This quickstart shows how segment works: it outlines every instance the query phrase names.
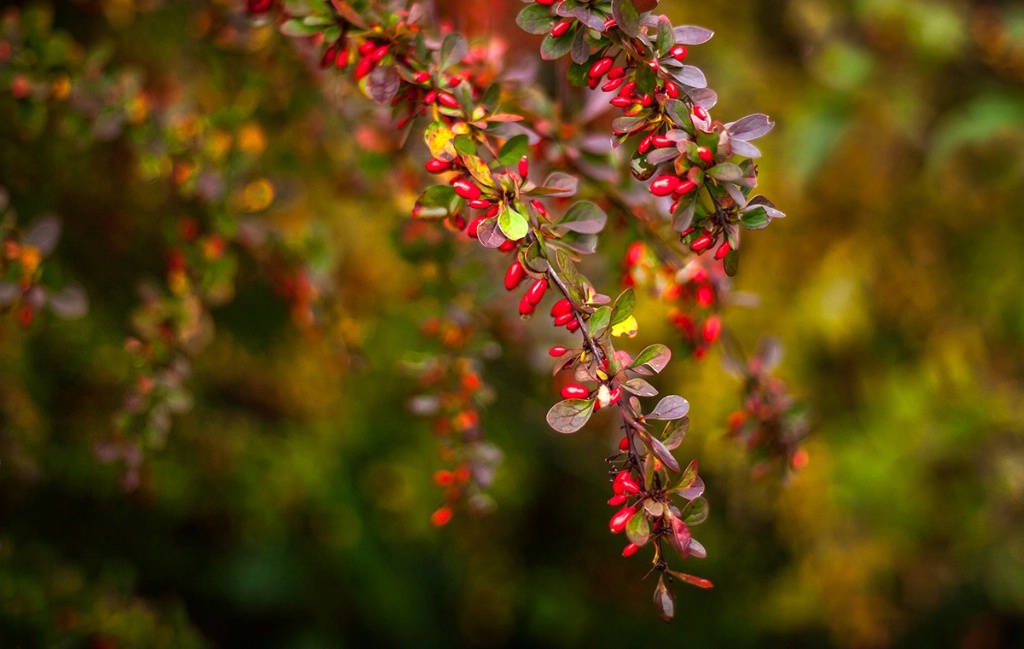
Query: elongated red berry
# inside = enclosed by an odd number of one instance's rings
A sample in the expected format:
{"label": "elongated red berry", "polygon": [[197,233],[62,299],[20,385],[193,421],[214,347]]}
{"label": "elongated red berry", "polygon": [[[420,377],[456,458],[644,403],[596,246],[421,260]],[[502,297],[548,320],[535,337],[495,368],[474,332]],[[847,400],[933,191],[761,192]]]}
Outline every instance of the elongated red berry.
{"label": "elongated red berry", "polygon": [[555,317],[566,314],[572,314],[573,311],[571,302],[568,299],[564,298],[557,301],[552,307],[550,313],[551,317]]}
{"label": "elongated red berry", "polygon": [[675,83],[670,81],[666,81],[665,85],[665,89],[667,96],[674,99],[678,99],[679,95],[679,88]]}
{"label": "elongated red berry", "polygon": [[366,41],[361,43],[358,49],[359,54],[362,56],[367,56],[375,50],[379,46],[373,41]]}
{"label": "elongated red berry", "polygon": [[675,142],[667,137],[663,135],[654,135],[651,139],[651,143],[654,147],[661,148],[665,148],[675,146]]}
{"label": "elongated red berry", "polygon": [[473,219],[469,224],[467,228],[467,234],[472,238],[476,239],[479,235],[478,231],[480,224],[484,221],[486,217],[481,216]]}
{"label": "elongated red berry", "polygon": [[650,186],[650,192],[656,196],[667,196],[673,193],[680,185],[682,181],[678,176],[668,174],[660,176],[653,181]]}
{"label": "elongated red berry", "polygon": [[454,181],[452,185],[457,195],[468,200],[474,200],[480,197],[482,192],[476,184],[466,178],[459,178]]}
{"label": "elongated red berry", "polygon": [[558,38],[566,34],[569,30],[573,23],[573,20],[565,19],[555,24],[550,33],[553,38]]}
{"label": "elongated red berry", "polygon": [[600,87],[603,92],[611,92],[615,90],[621,86],[624,80],[621,78],[613,79],[607,82]]}
{"label": "elongated red berry", "polygon": [[580,327],[579,319],[573,318],[565,325],[567,330],[570,332],[576,332]]}
{"label": "elongated red berry", "polygon": [[624,548],[621,554],[624,557],[629,557],[636,553],[640,548],[640,546],[634,543],[628,543]]}
{"label": "elongated red berry", "polygon": [[652,143],[653,135],[648,135],[641,139],[638,145],[638,151],[641,155],[645,154],[650,150]]}
{"label": "elongated red berry", "polygon": [[417,71],[413,76],[414,80],[418,83],[422,84],[428,82],[431,78],[430,72],[425,71]]}
{"label": "elongated red berry", "polygon": [[626,70],[623,66],[617,66],[610,69],[607,74],[608,79],[613,80],[622,78],[625,76]]}
{"label": "elongated red berry", "polygon": [[573,384],[568,384],[563,387],[560,392],[563,399],[583,399],[589,397],[589,390],[583,385],[572,383]]}
{"label": "elongated red berry", "polygon": [[441,527],[447,524],[451,519],[453,515],[453,511],[448,506],[443,506],[437,510],[431,515],[430,520],[431,524],[436,527]]}
{"label": "elongated red berry", "polygon": [[334,62],[337,55],[337,48],[332,45],[326,49],[322,56],[320,63],[320,68],[325,68]]}
{"label": "elongated red berry", "polygon": [[636,82],[632,81],[628,81],[619,91],[619,96],[626,97],[631,97],[636,87]]}
{"label": "elongated red berry", "polygon": [[672,57],[678,61],[681,61],[685,59],[687,55],[687,48],[682,45],[675,45],[669,52]]}
{"label": "elongated red berry", "polygon": [[536,3],[543,6],[549,6],[554,4],[555,0],[536,0]]}
{"label": "elongated red berry", "polygon": [[731,247],[728,241],[725,241],[716,251],[713,257],[717,260],[721,260],[731,251]]}
{"label": "elongated red berry", "polygon": [[620,96],[616,96],[611,99],[609,103],[614,106],[620,108],[625,108],[632,105],[634,103],[633,99],[626,97]]}
{"label": "elongated red berry", "polygon": [[609,528],[612,533],[621,533],[626,527],[629,520],[636,512],[636,507],[625,507],[617,512],[610,520],[609,524]]}
{"label": "elongated red berry", "polygon": [[438,93],[436,90],[430,90],[424,97],[424,103],[429,105],[434,103],[436,101]]}
{"label": "elongated red berry", "polygon": [[714,243],[714,239],[708,234],[704,234],[694,240],[690,245],[691,250],[699,254],[708,249]]}
{"label": "elongated red berry", "polygon": [[633,495],[640,492],[640,486],[633,477],[630,471],[621,471],[616,476],[613,482],[613,493],[620,494]]}
{"label": "elongated red berry", "polygon": [[628,249],[625,260],[628,266],[635,266],[640,260],[646,251],[646,245],[642,242],[633,242]]}
{"label": "elongated red berry", "polygon": [[452,165],[451,162],[437,159],[431,159],[426,162],[424,166],[427,171],[431,173],[442,173],[451,169]]}
{"label": "elongated red berry", "polygon": [[506,273],[504,280],[504,285],[507,290],[511,291],[518,287],[518,286],[526,276],[525,270],[521,263],[517,260],[510,265]]}
{"label": "elongated red berry", "polygon": [[478,198],[478,199],[469,200],[468,203],[469,207],[476,209],[481,209],[486,210],[492,207],[493,203],[485,199]]}
{"label": "elongated red berry", "polygon": [[608,499],[607,503],[612,506],[620,506],[624,504],[628,501],[628,497],[624,495],[616,495]]}
{"label": "elongated red berry", "polygon": [[568,350],[565,346],[554,346],[549,349],[549,355],[555,358],[563,356]]}
{"label": "elongated red berry", "polygon": [[359,62],[354,72],[354,77],[356,81],[358,81],[367,76],[372,70],[376,63],[370,57],[364,57]]}
{"label": "elongated red berry", "polygon": [[714,161],[714,156],[712,152],[706,147],[702,146],[697,148],[697,152],[699,159],[706,164],[710,164]]}
{"label": "elongated red berry", "polygon": [[390,45],[386,44],[380,46],[373,51],[369,56],[375,63],[379,62],[387,55],[390,50]]}
{"label": "elongated red berry", "polygon": [[449,108],[459,108],[460,105],[457,99],[451,94],[447,92],[439,92],[437,96],[437,102],[443,106]]}
{"label": "elongated red berry", "polygon": [[603,76],[613,67],[614,61],[611,57],[605,57],[596,61],[591,67],[587,75],[592,78],[599,78]]}
{"label": "elongated red berry", "polygon": [[721,334],[722,326],[720,318],[716,315],[712,315],[705,321],[702,332],[705,342],[710,343],[717,341]]}
{"label": "elongated red berry", "polygon": [[535,305],[530,303],[526,298],[526,296],[523,296],[520,301],[519,306],[519,314],[524,317],[532,314],[535,310]]}
{"label": "elongated red berry", "polygon": [[525,179],[528,175],[529,171],[529,161],[527,157],[523,156],[520,160],[518,164],[518,171],[520,176]]}
{"label": "elongated red berry", "polygon": [[506,239],[497,249],[502,252],[509,252],[515,249],[517,246],[516,242],[511,240]]}
{"label": "elongated red berry", "polygon": [[681,181],[674,191],[675,195],[680,197],[692,191],[697,188],[698,184],[688,179]]}
{"label": "elongated red berry", "polygon": [[537,279],[530,287],[524,296],[530,304],[535,306],[540,303],[547,289],[548,284],[546,279]]}
{"label": "elongated red berry", "polygon": [[625,436],[619,440],[618,447],[620,451],[625,452],[629,451],[630,446],[629,445],[629,439]]}
{"label": "elongated red berry", "polygon": [[620,387],[615,387],[610,389],[609,394],[609,398],[608,405],[613,405],[619,402],[622,395],[622,391]]}
{"label": "elongated red berry", "polygon": [[554,316],[554,326],[559,327],[564,326],[575,320],[575,315],[571,312],[565,313]]}

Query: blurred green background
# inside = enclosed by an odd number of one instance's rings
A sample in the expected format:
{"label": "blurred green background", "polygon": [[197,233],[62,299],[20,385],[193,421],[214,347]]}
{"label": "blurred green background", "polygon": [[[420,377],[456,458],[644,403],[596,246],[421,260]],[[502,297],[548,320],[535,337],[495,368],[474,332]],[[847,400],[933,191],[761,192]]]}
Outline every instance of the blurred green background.
{"label": "blurred green background", "polygon": [[[404,408],[416,386],[398,367],[431,348],[418,323],[439,308],[415,288],[435,268],[402,256],[395,246],[410,196],[384,208],[395,175],[413,164],[379,153],[342,118],[366,109],[322,91],[288,44],[268,36],[230,47],[231,20],[211,26],[207,3],[80,0],[54,3],[53,24],[90,48],[109,47],[115,64],[137,68],[202,114],[227,105],[264,132],[268,146],[256,172],[273,180],[278,201],[263,218],[332,284],[330,328],[315,335],[299,326],[254,263],[241,261],[234,299],[212,311],[216,337],[195,360],[192,410],[175,418],[164,448],[149,452],[138,490],[120,489],[120,467],[99,462],[93,448],[108,435],[129,369],[121,351],[139,280],[162,277],[161,228],[186,205],[134,171],[128,135],[84,146],[45,121],[29,133],[9,92],[0,93],[0,179],[26,222],[50,209],[62,216],[65,233],[55,254],[63,273],[83,283],[93,302],[88,317],[67,321],[43,315],[26,331],[9,314],[0,319],[0,648],[45,647],[564,647],[674,644],[689,647],[1024,647],[1024,260],[1024,6],[1017,2],[874,0],[660,3],[674,21],[715,28],[717,38],[690,53],[722,98],[716,113],[723,121],[758,111],[773,115],[778,127],[762,141],[761,188],[790,217],[746,238],[737,288],[761,296],[759,308],[732,308],[725,317],[748,350],[765,333],[776,333],[787,347],[780,373],[814,414],[808,467],[788,482],[750,480],[750,461],[724,434],[726,415],[738,406],[738,383],[719,368],[717,351],[701,362],[677,361],[662,385],[693,403],[691,435],[678,454],[700,460],[713,515],[696,533],[710,556],[684,568],[716,582],[714,591],[676,588],[677,620],[664,626],[654,612],[644,558],[619,559],[622,540],[607,533],[605,458],[615,441],[605,419],[575,436],[558,436],[543,424],[552,397],[546,364],[519,350],[542,349],[556,340],[543,323],[507,323],[488,332],[502,353],[488,363],[485,376],[498,394],[482,420],[489,437],[506,453],[493,488],[494,512],[477,517],[462,512],[440,531],[427,521],[442,500],[430,477],[440,463],[429,427]],[[671,339],[651,304],[642,311],[640,343]],[[514,15],[519,3],[490,2],[490,27],[516,40],[501,12]],[[514,314],[512,297],[489,301]]]}

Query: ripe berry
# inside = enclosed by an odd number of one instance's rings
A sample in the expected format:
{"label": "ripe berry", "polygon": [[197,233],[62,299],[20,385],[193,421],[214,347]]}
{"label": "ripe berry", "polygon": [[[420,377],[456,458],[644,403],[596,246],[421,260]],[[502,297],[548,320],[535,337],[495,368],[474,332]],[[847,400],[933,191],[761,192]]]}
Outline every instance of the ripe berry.
{"label": "ripe berry", "polygon": [[488,209],[493,206],[492,202],[485,199],[477,199],[469,200],[468,203],[469,207],[476,209]]}
{"label": "ripe berry", "polygon": [[679,177],[667,174],[657,177],[651,184],[649,189],[652,194],[656,196],[667,196],[673,193],[680,185],[682,181]]}
{"label": "ripe berry", "polygon": [[360,61],[355,70],[354,75],[355,80],[358,81],[367,76],[372,70],[376,63],[370,57],[363,57]]}
{"label": "ripe berry", "polygon": [[706,164],[711,164],[714,159],[713,153],[706,147],[702,146],[697,148],[697,153],[700,160]]}
{"label": "ripe berry", "polygon": [[726,241],[715,251],[714,257],[716,260],[720,260],[724,258],[731,251],[731,247],[728,241]]}
{"label": "ripe berry", "polygon": [[447,92],[440,92],[437,96],[438,103],[445,107],[454,109],[460,107],[458,100],[451,94]]}
{"label": "ripe berry", "polygon": [[515,249],[517,246],[516,242],[511,240],[506,239],[497,249],[501,252],[509,252]]}
{"label": "ripe berry", "polygon": [[682,45],[677,45],[672,47],[670,51],[671,56],[678,61],[681,61],[685,59],[687,55],[687,48]]}
{"label": "ripe berry", "polygon": [[675,195],[680,197],[696,189],[698,185],[693,181],[688,179],[681,182],[680,183],[673,192]]}
{"label": "ripe berry", "polygon": [[530,304],[536,306],[542,300],[547,288],[548,284],[546,279],[537,279],[530,287],[527,291],[524,297]]}
{"label": "ripe berry", "polygon": [[568,32],[574,21],[566,19],[555,24],[550,33],[552,37],[559,38]]}
{"label": "ripe berry", "polygon": [[580,327],[579,319],[575,319],[570,320],[566,325],[566,329],[570,332],[576,332]]}
{"label": "ripe berry", "polygon": [[506,273],[504,280],[504,285],[507,290],[511,291],[518,287],[518,286],[526,276],[525,270],[521,263],[517,260],[510,265]]}
{"label": "ripe berry", "polygon": [[529,161],[527,157],[523,156],[520,160],[518,164],[518,171],[520,176],[525,179],[528,175],[529,169]]}
{"label": "ripe berry", "polygon": [[630,447],[628,437],[624,436],[619,440],[618,447],[620,451],[624,452],[628,452]]}
{"label": "ripe berry", "polygon": [[451,508],[444,506],[437,510],[431,515],[430,520],[431,524],[436,527],[441,527],[447,524],[451,519],[453,515]]}
{"label": "ripe berry", "polygon": [[484,221],[486,217],[480,216],[482,217],[477,217],[470,222],[467,228],[467,234],[472,238],[476,239],[479,235],[478,231],[480,224]]}
{"label": "ripe berry", "polygon": [[633,242],[628,249],[625,261],[628,266],[635,266],[640,261],[646,250],[646,245],[642,242]]}
{"label": "ripe berry", "polygon": [[480,197],[482,192],[478,186],[471,181],[465,178],[457,178],[452,185],[457,195],[468,200],[474,200]]}
{"label": "ripe berry", "polygon": [[370,55],[378,46],[375,42],[371,40],[372,41],[366,41],[360,44],[358,51],[359,54],[364,57]]}
{"label": "ripe berry", "polygon": [[670,147],[675,145],[675,142],[663,135],[654,135],[651,140],[651,144],[655,147],[660,148],[665,148]]}
{"label": "ripe berry", "polygon": [[564,298],[555,303],[552,307],[550,314],[553,317],[557,317],[561,315],[573,313],[572,304],[568,299]]}
{"label": "ripe berry", "polygon": [[610,104],[616,107],[620,108],[624,108],[633,105],[633,100],[629,98],[621,96],[617,96],[610,99]]}
{"label": "ripe berry", "polygon": [[699,254],[706,250],[714,244],[714,240],[710,234],[703,234],[692,242],[690,245],[690,249],[694,252]]}
{"label": "ripe berry", "polygon": [[620,533],[625,529],[628,522],[636,512],[636,507],[627,507],[620,510],[610,519],[609,528],[612,533]]}
{"label": "ripe berry", "polygon": [[670,81],[666,81],[665,85],[665,89],[666,93],[669,97],[674,99],[678,99],[679,95],[679,90],[678,86],[674,83]]}
{"label": "ripe berry", "polygon": [[608,79],[613,80],[619,79],[624,77],[626,72],[625,68],[621,66],[617,66],[610,69],[607,74]]}
{"label": "ripe berry", "polygon": [[578,384],[566,384],[561,390],[561,395],[563,399],[583,399],[589,397],[589,391],[585,386]]}
{"label": "ripe berry", "polygon": [[623,82],[622,77],[617,79],[613,79],[605,83],[601,88],[603,92],[611,92],[615,90],[621,86]]}
{"label": "ripe berry", "polygon": [[549,349],[549,355],[556,358],[564,355],[568,351],[566,347],[562,346],[554,346]]}
{"label": "ripe berry", "polygon": [[370,54],[369,58],[373,60],[374,63],[380,62],[388,53],[390,49],[390,45],[386,44],[378,47]]}
{"label": "ripe berry", "polygon": [[570,323],[575,321],[575,316],[572,312],[568,313],[560,314],[554,317],[554,326],[559,327],[564,326]]}
{"label": "ripe berry", "polygon": [[628,557],[633,555],[639,550],[640,546],[634,543],[628,543],[624,548],[622,552],[622,557]]}
{"label": "ripe berry", "polygon": [[647,135],[639,142],[637,151],[642,155],[645,154],[651,149],[653,135]]}
{"label": "ripe berry", "polygon": [[543,6],[550,6],[550,5],[554,4],[555,0],[536,0],[536,3]]}
{"label": "ripe berry", "polygon": [[628,497],[624,495],[616,495],[608,499],[607,503],[612,506],[620,506],[624,504],[628,501]]}
{"label": "ripe berry", "polygon": [[704,339],[708,343],[712,343],[718,340],[721,334],[722,328],[721,320],[718,316],[712,315],[704,323],[702,334]]}
{"label": "ripe berry", "polygon": [[616,476],[613,482],[613,492],[617,494],[635,495],[641,491],[640,486],[633,477],[630,471],[621,471]]}
{"label": "ripe berry", "polygon": [[451,169],[452,165],[450,162],[437,159],[431,159],[426,162],[424,166],[427,171],[431,173],[442,173]]}
{"label": "ripe berry", "polygon": [[431,79],[430,73],[426,71],[418,71],[413,75],[414,79],[417,83],[425,83]]}
{"label": "ripe berry", "polygon": [[599,78],[603,76],[613,67],[614,61],[611,57],[605,57],[596,61],[591,67],[587,75],[592,78]]}
{"label": "ripe berry", "polygon": [[535,305],[532,304],[527,300],[525,295],[521,299],[519,305],[519,314],[524,317],[532,314],[535,310]]}

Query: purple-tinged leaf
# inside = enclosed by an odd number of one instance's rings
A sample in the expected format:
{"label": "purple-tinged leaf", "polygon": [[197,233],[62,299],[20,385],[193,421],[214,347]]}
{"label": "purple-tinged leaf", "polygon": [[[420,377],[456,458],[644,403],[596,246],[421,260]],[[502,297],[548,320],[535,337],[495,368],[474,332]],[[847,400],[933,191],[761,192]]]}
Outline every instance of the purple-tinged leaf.
{"label": "purple-tinged leaf", "polygon": [[398,72],[393,65],[376,67],[366,79],[366,86],[370,97],[379,104],[387,104],[397,95],[401,82],[401,78]]}
{"label": "purple-tinged leaf", "polygon": [[753,159],[759,158],[761,154],[760,150],[755,146],[744,140],[736,139],[732,139],[731,144],[733,153],[740,156]]}
{"label": "purple-tinged leaf", "polygon": [[672,570],[666,570],[671,576],[680,581],[703,589],[708,589],[713,588],[712,582],[706,579],[697,577],[692,575]]}
{"label": "purple-tinged leaf", "polygon": [[[586,40],[586,29],[577,30],[573,39],[570,52],[572,61],[577,64],[582,65],[588,61],[590,54],[590,47]],[[584,77],[577,82],[574,78],[574,85],[583,86],[586,82]]]}
{"label": "purple-tinged leaf", "polygon": [[669,348],[662,344],[656,344],[646,347],[633,361],[632,368],[637,368],[641,366],[645,366],[655,373],[661,372],[671,359],[671,352]]}
{"label": "purple-tinged leaf", "polygon": [[[605,29],[604,24],[604,20],[593,12],[589,7],[578,7],[573,10],[572,14],[575,18],[588,27],[598,32],[603,32]],[[585,30],[579,30],[582,32]]]}
{"label": "purple-tinged leaf", "polygon": [[23,239],[23,244],[35,247],[44,256],[49,255],[56,247],[62,231],[62,227],[59,217],[49,214],[39,218],[30,226]]}
{"label": "purple-tinged leaf", "polygon": [[19,298],[21,294],[21,288],[16,284],[0,281],[0,306],[6,306],[11,304]]}
{"label": "purple-tinged leaf", "polygon": [[624,382],[620,384],[621,388],[626,391],[641,397],[648,397],[655,396],[659,393],[652,385],[642,378],[637,377]]}
{"label": "purple-tinged leaf", "polygon": [[663,398],[651,412],[645,415],[645,418],[659,420],[673,420],[685,417],[689,410],[689,402],[684,398],[677,395],[668,395]]}
{"label": "purple-tinged leaf", "polygon": [[690,485],[684,489],[678,490],[675,492],[682,498],[692,500],[701,496],[705,490],[705,484],[703,480],[700,476],[696,476]]}
{"label": "purple-tinged leaf", "polygon": [[774,123],[767,115],[758,113],[746,116],[737,121],[726,124],[725,127],[729,132],[733,138],[743,140],[751,140],[762,136],[769,132],[774,126]]}
{"label": "purple-tinged leaf", "polygon": [[713,36],[714,32],[702,27],[690,25],[676,26],[673,30],[676,42],[685,45],[697,45],[702,44],[710,40]]}
{"label": "purple-tinged leaf", "polygon": [[541,58],[545,60],[556,60],[562,58],[571,51],[575,34],[575,30],[570,30],[568,33],[556,38],[549,33],[543,40],[540,48]]}
{"label": "purple-tinged leaf", "polygon": [[691,537],[690,546],[690,555],[692,558],[703,559],[707,557],[707,552],[703,545],[698,541]]}
{"label": "purple-tinged leaf", "polygon": [[671,594],[665,585],[663,577],[659,577],[659,582],[654,593],[654,601],[656,609],[664,622],[668,623],[674,618],[674,602]]}
{"label": "purple-tinged leaf", "polygon": [[698,477],[698,464],[696,460],[692,460],[682,474],[679,481],[676,486],[672,488],[672,492],[678,493],[689,488],[694,484]]}
{"label": "purple-tinged leaf", "polygon": [[642,114],[637,116],[622,116],[613,120],[612,125],[613,130],[618,134],[628,134],[638,130],[646,125],[648,121],[647,117]]}
{"label": "purple-tinged leaf", "polygon": [[557,224],[568,230],[581,233],[596,234],[602,231],[607,220],[607,214],[593,203],[588,201],[580,201],[571,206]]}
{"label": "purple-tinged leaf", "polygon": [[713,89],[705,87],[687,91],[687,94],[694,104],[701,106],[710,111],[717,103],[718,99],[717,93]]}
{"label": "purple-tinged leaf", "polygon": [[500,229],[497,217],[491,217],[481,222],[478,227],[478,240],[484,247],[494,249],[502,245],[507,239]]}
{"label": "purple-tinged leaf", "polygon": [[676,210],[673,214],[672,227],[675,232],[683,232],[689,228],[695,215],[696,200],[692,199],[688,200],[681,200]]}
{"label": "purple-tinged leaf", "polygon": [[690,65],[684,65],[678,70],[672,74],[678,81],[684,85],[698,89],[707,88],[707,81],[703,72],[697,67]]}
{"label": "purple-tinged leaf", "polygon": [[729,162],[721,162],[707,171],[706,175],[717,180],[727,182],[736,182],[742,179],[745,175],[743,170],[736,164]]}
{"label": "purple-tinged leaf", "polygon": [[578,431],[587,423],[594,411],[594,401],[590,399],[567,399],[553,405],[547,414],[546,419],[550,426],[558,432],[566,434]]}
{"label": "purple-tinged leaf", "polygon": [[690,421],[688,417],[683,417],[679,419],[669,421],[666,425],[662,435],[662,439],[665,445],[669,450],[673,450],[679,446],[685,438],[689,428]]}
{"label": "purple-tinged leaf", "polygon": [[630,37],[634,38],[638,36],[640,32],[639,12],[636,6],[629,0],[612,0],[612,14],[619,28]]}
{"label": "purple-tinged leaf", "polygon": [[689,556],[691,535],[688,527],[684,521],[675,516],[670,516],[670,529],[671,533],[670,538],[673,544],[677,550],[684,559]]}
{"label": "purple-tinged leaf", "polygon": [[87,313],[89,305],[87,294],[82,286],[76,284],[72,284],[48,296],[48,306],[53,313],[64,319],[78,319]]}
{"label": "purple-tinged leaf", "polygon": [[443,70],[462,61],[468,53],[468,44],[466,38],[462,35],[458,33],[452,33],[445,37],[440,49],[439,64],[439,69]]}
{"label": "purple-tinged leaf", "polygon": [[776,338],[772,336],[765,336],[759,342],[756,353],[756,357],[760,359],[760,370],[764,372],[769,372],[775,369],[781,361],[783,353],[783,347],[780,341]]}
{"label": "purple-tinged leaf", "polygon": [[673,147],[667,147],[663,148],[658,148],[649,152],[646,157],[647,163],[651,165],[657,165],[674,160],[679,157],[680,153],[678,149]]}
{"label": "purple-tinged leaf", "polygon": [[660,440],[654,437],[650,437],[648,441],[652,452],[661,462],[663,466],[676,473],[680,472],[680,467],[676,459]]}
{"label": "purple-tinged leaf", "polygon": [[560,197],[565,197],[572,196],[576,193],[578,185],[578,178],[563,172],[552,172],[545,180],[542,187],[538,188],[530,193],[547,196]]}

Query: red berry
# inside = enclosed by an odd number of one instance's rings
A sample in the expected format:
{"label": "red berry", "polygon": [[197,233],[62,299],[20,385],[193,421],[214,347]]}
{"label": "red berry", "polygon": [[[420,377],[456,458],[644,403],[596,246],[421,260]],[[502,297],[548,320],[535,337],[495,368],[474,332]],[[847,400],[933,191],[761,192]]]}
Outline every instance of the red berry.
{"label": "red berry", "polygon": [[720,260],[727,256],[731,250],[731,247],[728,241],[725,241],[716,251],[713,257],[717,260]]}
{"label": "red berry", "polygon": [[559,38],[568,32],[574,21],[566,19],[555,24],[550,33],[552,37]]}
{"label": "red berry", "polygon": [[618,444],[618,448],[623,452],[628,452],[630,448],[628,437],[623,436],[625,437],[621,438]]}
{"label": "red berry", "polygon": [[373,52],[378,46],[373,40],[361,43],[358,49],[358,53],[362,56],[367,56]]}
{"label": "red berry", "polygon": [[566,384],[561,390],[561,395],[563,399],[583,399],[589,397],[589,391],[585,386],[578,384]]}
{"label": "red berry", "polygon": [[557,317],[561,315],[573,313],[572,304],[568,299],[564,298],[557,301],[552,307],[550,314],[553,317]]}
{"label": "red berry", "polygon": [[325,50],[320,61],[320,67],[325,68],[332,63],[333,63],[337,55],[337,48],[332,45]]}
{"label": "red berry", "polygon": [[419,71],[414,74],[414,80],[418,83],[425,83],[431,79],[430,73],[426,71]]}
{"label": "red berry", "polygon": [[430,105],[428,104],[433,104],[436,100],[438,94],[436,90],[430,90],[424,97],[424,103]]}
{"label": "red berry", "polygon": [[355,80],[358,81],[367,76],[372,70],[375,65],[375,61],[368,57],[364,57],[360,61],[355,70],[354,75]]}
{"label": "red berry", "polygon": [[666,81],[665,85],[665,89],[666,93],[669,97],[674,99],[678,99],[679,95],[679,90],[678,86],[674,83],[670,81]]}
{"label": "red berry", "polygon": [[625,68],[621,66],[617,66],[610,69],[607,74],[608,79],[613,80],[619,79],[624,77],[626,72]]}
{"label": "red berry", "polygon": [[631,97],[636,87],[636,82],[630,81],[621,88],[619,92],[619,96],[624,97]]}
{"label": "red berry", "polygon": [[630,471],[621,471],[616,476],[613,482],[613,492],[617,494],[635,495],[641,491],[640,486],[633,477]]}
{"label": "red berry", "polygon": [[709,115],[706,109],[703,106],[697,105],[692,108],[692,115],[699,120],[703,121],[708,119]]}
{"label": "red berry", "polygon": [[637,151],[642,155],[645,154],[650,150],[652,143],[653,135],[647,135],[639,142]]}
{"label": "red berry", "polygon": [[454,109],[461,107],[457,99],[451,94],[447,92],[438,92],[437,99],[438,103],[445,107]]}
{"label": "red berry", "polygon": [[530,304],[535,306],[540,303],[547,289],[548,284],[546,279],[537,279],[530,287],[527,291],[524,297]]}
{"label": "red berry", "polygon": [[697,148],[697,153],[700,160],[706,164],[710,164],[714,161],[714,156],[712,152],[706,147],[702,146]]}
{"label": "red berry", "polygon": [[628,522],[636,512],[636,507],[625,507],[617,512],[610,520],[609,524],[609,528],[612,533],[620,533],[625,529]]}
{"label": "red berry", "polygon": [[651,140],[652,146],[659,148],[665,148],[674,146],[675,142],[667,137],[663,135],[654,135]]}
{"label": "red berry", "polygon": [[616,96],[611,99],[609,103],[614,106],[620,108],[624,108],[630,106],[634,103],[632,99],[626,97],[620,96]]}
{"label": "red berry", "polygon": [[520,160],[518,164],[518,171],[520,176],[525,179],[528,175],[529,169],[529,161],[527,157],[523,156]]}
{"label": "red berry", "polygon": [[261,14],[269,12],[273,5],[273,0],[247,0],[247,11],[251,14]]}
{"label": "red berry", "polygon": [[430,523],[436,527],[441,527],[447,524],[451,519],[453,515],[452,509],[444,505],[433,513],[430,518]]}
{"label": "red berry", "polygon": [[696,301],[699,307],[707,308],[714,302],[714,291],[711,286],[703,285],[697,289]]}
{"label": "red berry", "polygon": [[510,265],[506,273],[504,280],[504,285],[507,290],[511,291],[518,287],[518,286],[526,276],[525,270],[521,263],[517,260]]}
{"label": "red berry", "polygon": [[674,175],[667,174],[657,177],[651,184],[649,189],[652,194],[656,196],[667,196],[673,193],[679,187],[682,182],[680,178]]}
{"label": "red berry", "polygon": [[559,327],[567,325],[571,322],[575,321],[575,317],[574,313],[570,312],[554,316],[554,326]]}
{"label": "red berry", "polygon": [[703,234],[692,242],[690,245],[690,249],[694,252],[699,254],[706,250],[713,245],[714,241],[710,234]]}
{"label": "red berry", "polygon": [[614,61],[611,57],[605,57],[596,61],[591,67],[587,75],[592,78],[599,78],[603,76],[613,67]]}
{"label": "red berry", "polygon": [[698,187],[697,183],[691,180],[687,179],[687,180],[682,181],[674,191],[674,194],[680,197],[692,191]]}
{"label": "red berry", "polygon": [[519,314],[524,317],[532,314],[535,310],[535,305],[532,304],[527,300],[525,295],[521,299],[519,305]]}
{"label": "red berry", "polygon": [[580,324],[578,319],[574,318],[566,324],[566,329],[570,332],[576,332],[580,328]]}
{"label": "red berry", "polygon": [[493,206],[492,202],[485,199],[477,199],[469,200],[468,203],[469,207],[476,209],[488,209]]}
{"label": "red berry", "polygon": [[639,550],[640,546],[634,543],[628,543],[624,548],[622,552],[622,557],[629,557],[636,553]]}
{"label": "red berry", "polygon": [[687,48],[682,45],[677,45],[672,47],[670,51],[671,56],[678,61],[681,61],[685,59],[687,55]]}
{"label": "red berry", "polygon": [[424,166],[427,171],[431,173],[442,173],[451,169],[452,167],[451,162],[435,159],[431,159],[426,162]]}
{"label": "red berry", "polygon": [[718,316],[712,315],[705,321],[702,332],[704,340],[709,344],[717,341],[721,334],[722,328],[721,320]]}
{"label": "red berry", "polygon": [[608,405],[613,405],[619,402],[622,395],[622,391],[620,387],[613,387],[609,392],[609,400]]}
{"label": "red berry", "polygon": [[607,82],[601,86],[602,92],[611,92],[615,90],[621,86],[624,80],[621,78],[617,78],[619,79],[614,79]]}
{"label": "red berry", "polygon": [[565,346],[554,346],[549,349],[549,355],[556,358],[564,355],[568,350]]}
{"label": "red berry", "polygon": [[382,60],[388,53],[390,49],[390,45],[386,44],[378,47],[370,54],[370,58],[376,63]]}
{"label": "red berry", "polygon": [[506,239],[497,249],[501,252],[509,252],[516,248],[517,246],[516,242],[511,240]]}
{"label": "red berry", "polygon": [[550,5],[554,4],[555,0],[536,0],[536,3],[543,6],[550,6]]}
{"label": "red berry", "polygon": [[640,260],[647,248],[643,242],[634,242],[628,249],[625,262],[629,266],[635,266]]}
{"label": "red berry", "polygon": [[624,504],[628,501],[628,497],[624,495],[615,495],[608,500],[607,503],[612,506],[620,506]]}
{"label": "red berry", "polygon": [[482,192],[476,184],[465,178],[459,178],[454,181],[452,185],[457,195],[468,200],[474,200],[480,197]]}

